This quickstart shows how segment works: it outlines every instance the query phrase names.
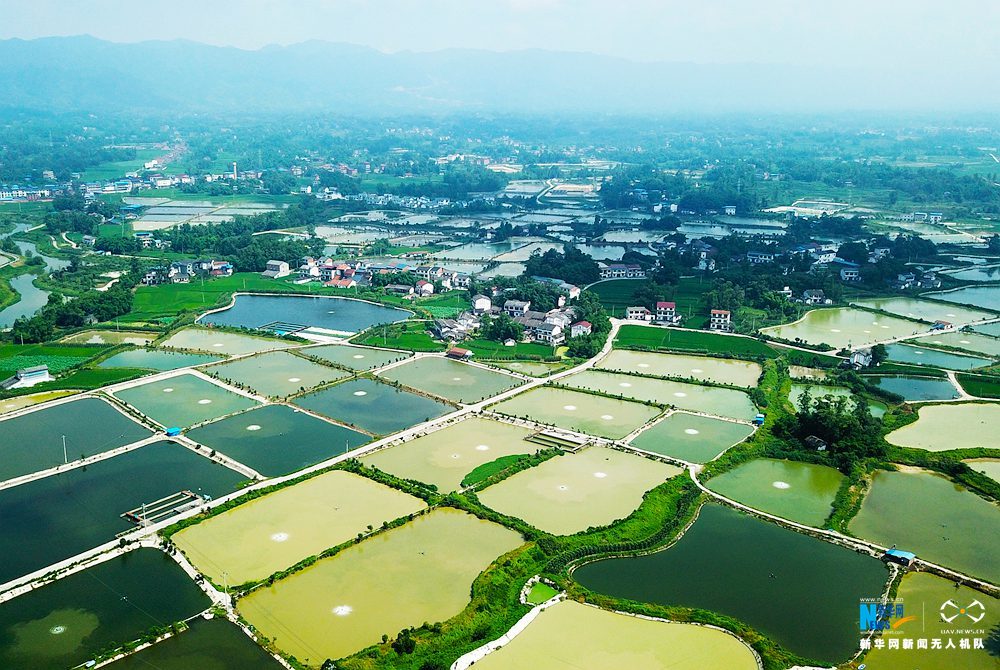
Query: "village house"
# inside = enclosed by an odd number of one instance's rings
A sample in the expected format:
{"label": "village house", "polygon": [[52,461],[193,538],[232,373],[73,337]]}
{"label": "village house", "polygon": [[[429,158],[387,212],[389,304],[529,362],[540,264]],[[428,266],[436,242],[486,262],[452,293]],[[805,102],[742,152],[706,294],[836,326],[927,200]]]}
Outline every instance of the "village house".
{"label": "village house", "polygon": [[710,321],[709,326],[710,330],[728,332],[732,330],[731,312],[729,310],[713,309],[710,312]]}
{"label": "village house", "polygon": [[273,279],[283,277],[291,274],[288,262],[276,260],[269,260],[266,264],[266,268],[262,275]]}
{"label": "village house", "polygon": [[680,322],[681,318],[676,309],[676,303],[672,301],[658,301],[655,305],[655,320],[659,322],[671,324],[676,324]]}
{"label": "village house", "polygon": [[573,338],[586,335],[590,335],[592,332],[592,324],[587,321],[579,321],[572,324],[570,328],[570,336]]}
{"label": "village house", "polygon": [[492,302],[490,298],[481,294],[474,295],[471,300],[473,312],[482,313],[489,312],[492,308]]}
{"label": "village house", "polygon": [[434,286],[431,282],[422,279],[416,282],[415,291],[418,295],[423,296],[428,296],[434,293]]}
{"label": "village house", "polygon": [[530,301],[508,300],[504,304],[503,311],[512,318],[523,317],[529,309],[531,304]]}
{"label": "village house", "polygon": [[619,279],[623,278],[634,279],[645,278],[646,272],[639,265],[633,264],[609,264],[599,263],[599,274],[602,279]]}
{"label": "village house", "polygon": [[832,300],[826,299],[825,292],[821,289],[806,289],[802,295],[802,302],[809,305],[832,304]]}
{"label": "village house", "polygon": [[652,314],[649,309],[644,306],[631,306],[626,308],[626,318],[630,320],[638,320],[647,321],[651,320]]}

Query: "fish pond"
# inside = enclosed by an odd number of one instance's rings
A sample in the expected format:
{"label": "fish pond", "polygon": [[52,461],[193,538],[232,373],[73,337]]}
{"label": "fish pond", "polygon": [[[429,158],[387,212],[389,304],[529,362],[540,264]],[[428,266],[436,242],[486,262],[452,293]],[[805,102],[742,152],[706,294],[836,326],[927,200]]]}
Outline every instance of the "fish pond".
{"label": "fish pond", "polygon": [[418,512],[426,506],[422,500],[349,472],[335,470],[257,498],[178,532],[171,537],[176,544],[200,570],[221,584],[223,572],[231,585],[261,580],[306,558],[352,539],[370,527]]}
{"label": "fish pond", "polygon": [[[575,579],[588,589],[621,598],[665,605],[677,605],[712,610],[740,619],[799,655],[828,664],[844,662],[858,647],[858,599],[881,595],[889,572],[879,560],[758,519],[715,504],[705,504],[692,527],[671,548],[646,556],[608,559],[584,565],[573,572]],[[789,616],[789,612],[808,612],[809,616]]]}
{"label": "fish pond", "polygon": [[886,346],[889,361],[895,362],[936,367],[953,370],[969,370],[989,365],[993,362],[989,359],[968,355],[964,355],[915,345],[897,343]]}
{"label": "fish pond", "polygon": [[427,622],[444,621],[461,611],[469,601],[472,582],[492,561],[522,544],[522,536],[504,527],[447,507],[423,515],[403,526],[380,533],[273,584],[257,590],[238,602],[239,612],[264,635],[275,641],[276,646],[306,663],[318,666],[325,658],[338,659],[378,642],[382,635]]}
{"label": "fish pond", "polygon": [[594,527],[601,527],[628,516],[640,505],[646,492],[683,471],[678,467],[605,447],[590,447],[579,452],[551,458],[539,465],[519,472],[479,492],[478,497],[482,503],[503,514],[519,518],[543,531],[558,535],[568,535]]}
{"label": "fish pond", "polygon": [[975,326],[974,330],[977,332],[994,337],[1000,337],[1000,321],[994,321],[994,322],[987,324]]}
{"label": "fish pond", "polygon": [[954,304],[909,298],[895,297],[854,300],[853,304],[880,310],[903,317],[932,323],[936,321],[946,321],[953,324],[962,325],[994,317],[993,313],[961,307]]}
{"label": "fish pond", "polygon": [[281,670],[285,667],[258,645],[237,626],[218,616],[208,620],[198,617],[189,622],[189,628],[181,633],[107,666],[111,670]]}
{"label": "fish pond", "polygon": [[960,396],[954,385],[947,379],[924,377],[900,376],[880,376],[867,378],[880,388],[900,396],[907,401],[923,401],[956,399]]}
{"label": "fish pond", "polygon": [[917,420],[886,435],[887,441],[898,446],[936,451],[979,447],[1000,448],[1000,434],[995,428],[1000,425],[1000,403],[973,402],[921,406]]}
{"label": "fish pond", "polygon": [[996,538],[1000,536],[1000,508],[940,475],[925,471],[910,470],[904,471],[879,471],[874,476],[870,491],[865,497],[857,515],[848,526],[855,535],[887,546],[894,545],[913,552],[923,558],[988,580],[994,583],[1000,582],[1000,563],[996,559]]}
{"label": "fish pond", "polygon": [[231,308],[201,316],[199,323],[256,329],[271,330],[280,333],[292,332],[305,326],[344,333],[357,333],[378,324],[394,323],[412,316],[412,312],[365,301],[333,297],[301,296],[237,295]]}
{"label": "fish pond", "polygon": [[456,402],[465,403],[473,403],[493,396],[523,384],[523,380],[503,373],[439,357],[423,357],[395,367],[380,374],[382,378]]}
{"label": "fish pond", "polygon": [[761,329],[764,334],[790,341],[800,340],[813,345],[827,344],[837,349],[863,346],[873,342],[925,332],[927,328],[926,324],[887,316],[855,308],[828,308],[812,310],[799,320],[792,323]]}
{"label": "fish pond", "polygon": [[284,340],[267,338],[216,330],[209,328],[189,327],[176,332],[160,344],[161,347],[179,349],[201,351],[211,353],[233,355],[243,355],[293,347],[294,343]]}
{"label": "fish pond", "polygon": [[377,368],[410,357],[411,353],[391,350],[370,348],[341,344],[336,345],[323,345],[299,350],[302,354],[322,359],[336,365],[359,371],[365,371]]}
{"label": "fish pond", "polygon": [[187,437],[250,467],[267,477],[284,475],[344,453],[368,442],[371,438],[366,434],[311,416],[307,413],[285,405],[267,405],[211,423],[203,425],[187,433]]}
{"label": "fish pond", "polygon": [[996,285],[989,286],[978,286],[966,287],[951,291],[927,294],[928,296],[939,300],[973,306],[995,311],[1000,311],[1000,286]]}
{"label": "fish pond", "polygon": [[760,364],[734,359],[725,359],[678,354],[664,354],[622,350],[614,350],[596,364],[598,368],[608,370],[657,376],[689,378],[699,381],[706,381],[745,387],[755,387],[762,371]]}
{"label": "fish pond", "polygon": [[106,401],[95,398],[84,398],[41,409],[0,421],[0,481],[9,479],[64,464],[63,440],[65,436],[66,456],[72,461],[114,449],[150,437],[152,432],[130,418]]}
{"label": "fish pond", "polygon": [[571,668],[615,668],[636,670],[757,670],[757,661],[749,647],[736,637],[718,629],[675,622],[656,621],[609,611],[566,600],[548,608],[512,640],[475,663],[476,670],[507,670],[511,668],[530,668],[534,670],[565,670]]}
{"label": "fish pond", "polygon": [[1000,483],[1000,459],[987,459],[971,459],[962,461],[973,469],[984,474]]}
{"label": "fish pond", "polygon": [[473,417],[388,449],[383,449],[362,458],[365,463],[401,478],[415,480],[436,486],[439,492],[449,492],[461,488],[463,480],[471,473],[495,463],[498,470],[504,468],[503,464],[521,455],[534,453],[541,447],[525,440],[535,431],[506,423],[479,417]]}
{"label": "fish pond", "polygon": [[209,599],[172,559],[156,549],[140,548],[59,580],[0,604],[0,667],[39,670],[64,670],[90,660],[100,651],[135,640],[149,629],[192,617],[212,604]]}
{"label": "fish pond", "polygon": [[0,564],[0,583],[32,572],[112,540],[117,533],[132,528],[132,524],[120,517],[125,512],[182,491],[190,491],[215,497],[233,491],[246,477],[205,458],[178,444],[167,442],[157,442],[118,456],[0,491],[0,554],[5,558]]}
{"label": "fish pond", "polygon": [[351,373],[313,362],[285,351],[272,351],[206,368],[204,372],[239,388],[248,388],[259,394],[274,398],[285,397],[322,384],[350,377]]}
{"label": "fish pond", "polygon": [[736,501],[765,512],[803,524],[820,528],[832,510],[832,503],[844,478],[840,472],[833,468],[821,465],[792,461],[762,458],[744,463],[708,481],[708,488]]}
{"label": "fish pond", "polygon": [[1000,338],[974,333],[955,331],[941,333],[918,339],[912,342],[927,345],[936,345],[964,350],[979,355],[995,358],[1000,357]]}
{"label": "fish pond", "polygon": [[[843,387],[805,384],[792,384],[789,396],[789,400],[798,412],[801,407],[801,399],[808,388],[814,405],[820,398],[831,397],[835,400],[841,398],[847,398],[849,409],[855,406],[853,393],[847,388]],[[870,414],[877,418],[881,418],[887,410],[886,404],[873,400],[868,400]]]}
{"label": "fish pond", "polygon": [[387,435],[453,411],[452,406],[426,397],[398,389],[392,386],[369,379],[358,379],[345,382],[320,391],[296,398],[293,403],[298,406],[377,435]]}
{"label": "fish pond", "polygon": [[165,427],[188,427],[259,405],[255,400],[231,391],[191,374],[182,374],[170,378],[146,383],[115,392],[115,396],[133,407],[143,414]]}
{"label": "fish pond", "polygon": [[680,412],[674,412],[642,432],[631,441],[630,445],[645,451],[675,458],[692,463],[706,463],[717,457],[725,451],[753,434],[753,427],[747,424]]}
{"label": "fish pond", "polygon": [[637,403],[554,387],[540,387],[518,395],[492,407],[499,413],[515,417],[526,417],[538,422],[566,429],[613,439],[621,439],[661,413],[659,408]]}
{"label": "fish pond", "polygon": [[[903,577],[895,597],[903,601],[904,615],[913,615],[917,619],[902,624],[895,634],[904,638],[940,638],[945,646],[951,638],[957,648],[899,650],[886,648],[871,650],[864,658],[865,664],[873,670],[975,670],[1000,670],[1000,658],[986,649],[961,649],[959,639],[971,636],[955,631],[956,627],[986,630],[996,632],[1000,621],[1000,601],[983,593],[928,573],[910,572]],[[957,611],[977,600],[983,607],[984,618],[973,626],[971,620]],[[939,611],[958,614],[964,626],[957,621],[950,624],[937,615]],[[969,609],[970,616],[979,616],[978,608]],[[949,601],[955,606],[951,610],[943,605]]]}
{"label": "fish pond", "polygon": [[219,361],[223,357],[206,354],[167,351],[148,349],[136,349],[116,354],[100,362],[97,367],[106,368],[132,368],[162,371],[167,371],[187,367],[207,364]]}
{"label": "fish pond", "polygon": [[511,362],[490,362],[491,366],[507,370],[534,377],[546,377],[564,368],[566,364],[555,362],[529,361],[515,361]]}
{"label": "fish pond", "polygon": [[596,391],[629,399],[673,406],[682,409],[751,421],[757,411],[747,394],[738,390],[615,373],[592,370],[587,370],[559,380],[559,383],[572,387]]}

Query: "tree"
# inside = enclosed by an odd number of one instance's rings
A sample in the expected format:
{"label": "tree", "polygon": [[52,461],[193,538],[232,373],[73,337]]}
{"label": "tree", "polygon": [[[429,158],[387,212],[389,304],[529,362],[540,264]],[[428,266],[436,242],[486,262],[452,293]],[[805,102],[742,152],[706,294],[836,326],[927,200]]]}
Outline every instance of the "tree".
{"label": "tree", "polygon": [[863,242],[848,242],[841,245],[837,254],[840,258],[860,265],[868,261],[868,247]]}
{"label": "tree", "polygon": [[574,247],[567,247],[564,253],[551,249],[542,254],[534,254],[526,261],[524,275],[529,276],[542,276],[560,279],[566,282],[580,286],[596,282],[600,277],[598,265],[593,258]]}
{"label": "tree", "polygon": [[497,317],[493,318],[487,315],[483,317],[480,326],[480,336],[484,339],[501,342],[511,339],[518,341],[523,337],[523,327],[517,323],[507,314],[501,314]]}
{"label": "tree", "polygon": [[873,365],[878,365],[887,360],[888,356],[887,347],[883,344],[876,344],[871,348],[872,362]]}

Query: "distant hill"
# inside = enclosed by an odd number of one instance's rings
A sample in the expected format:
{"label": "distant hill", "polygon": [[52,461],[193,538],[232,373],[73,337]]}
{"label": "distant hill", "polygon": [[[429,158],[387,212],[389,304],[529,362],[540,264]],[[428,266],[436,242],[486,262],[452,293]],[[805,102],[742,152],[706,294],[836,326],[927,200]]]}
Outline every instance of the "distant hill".
{"label": "distant hill", "polygon": [[252,51],[179,41],[120,44],[83,36],[1,41],[0,107],[57,111],[122,109],[195,112],[246,111],[324,111],[361,114],[470,111],[479,112],[708,112],[742,110],[824,111],[852,109],[986,109],[1000,101],[1000,89],[992,84],[997,64],[983,64],[981,73],[911,73],[904,77],[875,68],[858,71],[770,65],[703,65],[688,63],[641,63],[592,54],[535,50],[504,52],[465,50],[386,54],[366,47],[314,41],[284,47],[272,46]]}

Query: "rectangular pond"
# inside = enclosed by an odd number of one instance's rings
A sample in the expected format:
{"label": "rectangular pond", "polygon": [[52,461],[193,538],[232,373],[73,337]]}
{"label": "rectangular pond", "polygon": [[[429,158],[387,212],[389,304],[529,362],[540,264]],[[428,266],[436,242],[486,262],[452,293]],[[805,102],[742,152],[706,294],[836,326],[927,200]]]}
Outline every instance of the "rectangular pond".
{"label": "rectangular pond", "polygon": [[439,357],[423,357],[390,369],[380,374],[381,377],[455,402],[474,403],[493,396],[523,384],[523,380],[513,376],[483,368]]}
{"label": "rectangular pond", "polygon": [[221,584],[224,571],[231,586],[264,579],[278,571],[286,569],[303,559],[350,540],[370,526],[379,527],[382,523],[418,512],[426,506],[422,500],[349,472],[331,471],[250,501],[174,534],[171,539],[199,569]]}
{"label": "rectangular pond", "polygon": [[[702,608],[738,618],[797,654],[827,665],[848,660],[858,647],[858,603],[861,598],[877,598],[882,592],[889,573],[880,560],[804,535],[715,504],[705,504],[693,526],[671,548],[644,556],[603,560],[575,569],[573,577],[588,589],[641,602]],[[808,612],[808,616],[789,616],[789,612]]]}
{"label": "rectangular pond", "polygon": [[120,516],[125,512],[183,491],[216,497],[234,490],[244,477],[175,443],[157,442],[118,456],[0,491],[0,554],[5,558],[0,564],[0,583],[25,575],[114,539],[116,534],[135,527]]}
{"label": "rectangular pond", "polygon": [[152,627],[167,625],[195,615],[211,605],[210,600],[171,558],[156,549],[139,548],[15,598],[0,605],[0,667],[39,670],[64,670],[90,660],[100,651],[135,640]]}
{"label": "rectangular pond", "polygon": [[906,318],[919,320],[932,323],[936,321],[945,321],[958,325],[963,325],[996,317],[993,313],[958,306],[954,304],[909,298],[897,297],[877,298],[852,301],[853,304],[880,310]]}
{"label": "rectangular pond", "polygon": [[293,347],[294,343],[286,340],[274,339],[234,333],[209,328],[189,327],[176,332],[160,344],[161,347],[177,349],[200,351],[217,354],[238,355],[243,355]]}
{"label": "rectangular pond", "polygon": [[263,329],[284,333],[307,327],[313,327],[345,333],[357,333],[378,324],[392,323],[404,320],[413,315],[409,311],[359,300],[334,297],[305,296],[237,295],[233,306],[225,310],[207,314],[199,318],[200,323],[256,329]]}
{"label": "rectangular pond", "polygon": [[939,333],[911,341],[916,344],[941,346],[959,349],[978,355],[987,356],[993,358],[1000,358],[1000,338],[974,333],[954,331],[945,333]]}
{"label": "rectangular pond", "polygon": [[732,389],[708,386],[592,370],[587,370],[561,379],[558,383],[577,388],[593,390],[630,399],[672,406],[686,410],[751,421],[758,411],[746,393]]}
{"label": "rectangular pond", "polygon": [[[834,402],[841,398],[846,398],[848,408],[853,408],[855,404],[854,394],[847,387],[792,383],[789,395],[789,401],[797,412],[802,409],[802,396],[808,391],[812,399],[813,406],[821,399],[831,398]],[[869,411],[872,416],[879,418],[883,416],[887,410],[887,406],[879,401],[869,400]]]}
{"label": "rectangular pond", "polygon": [[679,459],[691,463],[707,463],[754,433],[751,425],[715,418],[678,412],[674,412],[642,432],[629,443],[638,449]]}
{"label": "rectangular pond", "polygon": [[387,435],[451,412],[454,408],[450,405],[419,395],[398,389],[390,385],[363,378],[342,383],[320,391],[296,398],[293,403],[298,406],[377,435]]}
{"label": "rectangular pond", "polygon": [[1000,536],[1000,508],[941,475],[925,471],[878,471],[858,513],[849,526],[854,535],[888,546],[895,545],[928,560],[996,583],[1000,582],[1000,564],[997,560],[996,538]]}
{"label": "rectangular pond", "polygon": [[954,385],[947,379],[894,375],[892,376],[883,376],[867,377],[878,387],[902,397],[907,401],[948,400],[960,397],[958,392]]}
{"label": "rectangular pond", "polygon": [[96,398],[84,398],[41,409],[0,421],[0,481],[5,480],[64,464],[63,440],[65,437],[66,455],[71,462],[142,440],[152,435],[151,431],[133,420],[106,401]]}
{"label": "rectangular pond", "polygon": [[678,354],[664,354],[622,350],[614,350],[598,362],[596,367],[607,370],[665,377],[674,377],[689,378],[695,381],[707,381],[745,387],[755,387],[762,371],[760,364],[734,359],[725,359]]}
{"label": "rectangular pond", "polygon": [[375,452],[362,458],[366,464],[405,479],[411,479],[436,486],[439,492],[449,492],[461,488],[464,478],[477,469],[500,459],[508,459],[513,456],[534,453],[540,446],[525,440],[535,431],[503,422],[479,417],[472,417],[397,446]]}
{"label": "rectangular pond", "polygon": [[952,291],[931,293],[925,295],[939,300],[977,307],[994,311],[1000,311],[1000,286],[992,285],[990,286],[976,286],[960,288]]}
{"label": "rectangular pond", "polygon": [[594,527],[601,527],[628,516],[641,504],[644,494],[670,478],[683,472],[681,468],[609,448],[591,447],[577,453],[553,457],[537,466],[521,471],[478,493],[479,501],[497,511],[521,519],[543,531],[558,535],[569,535]]}
{"label": "rectangular pond", "polygon": [[206,354],[167,351],[151,349],[135,349],[116,354],[100,362],[97,367],[106,368],[134,368],[161,371],[167,371],[187,367],[206,364],[218,361],[223,357]]}
{"label": "rectangular pond", "polygon": [[267,478],[288,474],[349,451],[370,441],[370,435],[328,422],[286,405],[267,405],[201,426],[187,433],[187,437],[252,468]]}
{"label": "rectangular pond", "polygon": [[660,409],[642,404],[553,387],[542,387],[528,391],[491,407],[496,412],[510,416],[530,419],[541,423],[575,431],[612,439],[621,439],[661,413]]}
{"label": "rectangular pond", "polygon": [[380,367],[410,357],[412,353],[383,349],[379,349],[343,344],[337,344],[305,348],[300,350],[301,354],[322,359],[336,365],[359,371],[365,371]]}
{"label": "rectangular pond", "polygon": [[1000,433],[995,428],[1000,425],[1000,403],[973,402],[920,406],[918,420],[886,435],[887,441],[898,446],[936,451],[979,447],[1000,448]]}
{"label": "rectangular pond", "polygon": [[992,361],[990,359],[954,353],[925,347],[921,347],[908,344],[897,343],[886,346],[889,361],[895,362],[928,366],[961,371],[973,369],[990,365]]}
{"label": "rectangular pond", "polygon": [[351,373],[313,362],[285,351],[274,351],[260,354],[210,367],[203,371],[235,387],[252,390],[258,394],[276,398],[286,397],[319,385],[349,377]]}
{"label": "rectangular pond", "polygon": [[792,323],[762,329],[761,333],[789,341],[800,341],[814,345],[827,344],[836,349],[848,347],[856,348],[879,341],[926,332],[927,324],[882,315],[860,309],[840,307],[810,310],[804,317]]}
{"label": "rectangular pond", "polygon": [[405,525],[370,538],[285,579],[255,591],[238,602],[239,612],[266,637],[276,640],[276,645],[305,663],[318,666],[325,658],[338,659],[378,642],[383,634],[394,635],[404,628],[447,619],[461,611],[469,601],[472,582],[495,559],[521,545],[522,536],[506,528],[450,508],[439,508]]}
{"label": "rectangular pond", "polygon": [[257,401],[231,391],[191,374],[183,374],[170,378],[146,383],[115,392],[115,396],[130,405],[149,418],[165,427],[187,427],[257,406]]}

